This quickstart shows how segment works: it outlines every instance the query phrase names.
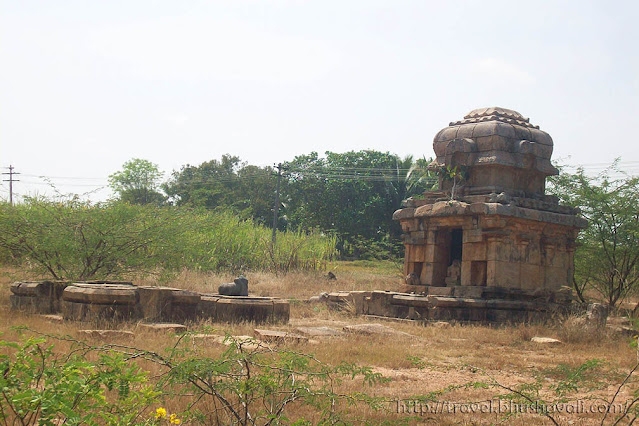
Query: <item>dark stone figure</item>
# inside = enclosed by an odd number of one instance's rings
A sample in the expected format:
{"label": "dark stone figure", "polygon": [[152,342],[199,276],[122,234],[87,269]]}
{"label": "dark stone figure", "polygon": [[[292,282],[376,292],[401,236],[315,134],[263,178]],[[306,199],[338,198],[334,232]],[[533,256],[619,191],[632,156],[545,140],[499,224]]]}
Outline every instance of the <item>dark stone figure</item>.
{"label": "dark stone figure", "polygon": [[233,283],[225,283],[220,285],[218,291],[220,295],[233,296],[248,296],[248,280],[244,276],[240,276],[235,279]]}

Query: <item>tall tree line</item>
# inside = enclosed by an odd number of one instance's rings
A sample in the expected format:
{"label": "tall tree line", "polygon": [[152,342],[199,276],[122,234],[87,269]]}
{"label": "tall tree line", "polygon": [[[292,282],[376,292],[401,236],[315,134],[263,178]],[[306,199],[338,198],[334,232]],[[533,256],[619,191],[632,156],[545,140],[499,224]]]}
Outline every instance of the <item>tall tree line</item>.
{"label": "tall tree line", "polygon": [[[426,171],[427,159],[402,158],[389,152],[365,150],[342,153],[327,152],[322,156],[315,152],[296,157],[291,161],[282,164],[283,172],[280,199],[278,228],[282,230],[305,231],[317,231],[334,234],[338,238],[340,251],[343,256],[360,258],[401,256],[400,227],[392,221],[392,213],[401,206],[402,200],[421,193],[434,184]],[[274,168],[251,165],[232,155],[224,155],[219,159],[213,159],[196,166],[188,164],[173,172],[167,180],[162,182],[162,175],[154,164],[142,159],[134,159],[124,164],[123,169],[110,176],[111,186],[118,198],[133,204],[143,204],[151,202],[218,210],[230,210],[243,217],[271,227],[277,172]]]}

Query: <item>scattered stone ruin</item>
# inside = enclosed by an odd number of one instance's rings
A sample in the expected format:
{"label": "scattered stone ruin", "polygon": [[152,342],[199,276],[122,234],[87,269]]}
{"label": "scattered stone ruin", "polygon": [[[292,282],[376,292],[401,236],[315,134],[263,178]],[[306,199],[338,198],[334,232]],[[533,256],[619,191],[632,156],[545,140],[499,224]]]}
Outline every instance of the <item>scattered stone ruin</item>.
{"label": "scattered stone ruin", "polygon": [[326,301],[352,306],[357,313],[381,316],[428,320],[519,321],[538,319],[570,304],[572,296],[573,259],[577,234],[587,224],[573,208],[559,205],[557,197],[545,194],[546,177],[559,174],[550,162],[553,146],[552,138],[516,111],[496,107],[473,110],[461,120],[453,122],[434,136],[436,160],[428,167],[439,173],[439,189],[404,201],[404,208],[395,212],[393,219],[400,222],[406,250],[404,272],[409,293],[375,292],[353,292],[328,294]]}
{"label": "scattered stone ruin", "polygon": [[[12,309],[41,314],[61,314],[65,320],[84,321],[106,321],[183,322],[205,319],[215,322],[285,323],[289,321],[290,306],[288,301],[275,298],[247,296],[232,296],[216,294],[199,293],[175,288],[155,286],[136,286],[129,282],[116,282],[102,281],[80,282],[39,281],[37,282],[16,282],[11,285],[10,303]],[[245,278],[241,277],[244,288],[248,289],[248,283]]]}

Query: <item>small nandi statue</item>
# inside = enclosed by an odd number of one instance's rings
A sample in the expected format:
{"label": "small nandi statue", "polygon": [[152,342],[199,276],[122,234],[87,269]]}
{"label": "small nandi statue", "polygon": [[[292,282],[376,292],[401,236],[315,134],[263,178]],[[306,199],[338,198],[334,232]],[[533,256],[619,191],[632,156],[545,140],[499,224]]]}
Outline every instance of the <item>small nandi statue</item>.
{"label": "small nandi statue", "polygon": [[235,279],[233,283],[224,283],[219,286],[218,291],[220,295],[233,296],[248,296],[248,281],[242,274],[239,277]]}

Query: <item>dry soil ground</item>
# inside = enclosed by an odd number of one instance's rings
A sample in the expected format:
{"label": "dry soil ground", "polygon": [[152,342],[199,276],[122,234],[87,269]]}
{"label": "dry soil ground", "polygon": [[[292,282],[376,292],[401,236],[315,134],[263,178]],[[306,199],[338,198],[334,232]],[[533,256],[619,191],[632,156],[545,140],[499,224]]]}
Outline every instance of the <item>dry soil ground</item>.
{"label": "dry soil ground", "polygon": [[[633,348],[629,337],[607,333],[589,333],[561,323],[494,326],[459,324],[427,325],[405,322],[383,322],[379,323],[409,335],[348,335],[320,339],[307,343],[283,343],[297,351],[312,353],[319,359],[330,364],[345,361],[369,366],[391,380],[368,389],[359,382],[344,383],[345,390],[363,390],[371,395],[394,398],[407,398],[450,389],[436,396],[440,403],[420,408],[428,412],[434,406],[437,413],[426,412],[415,415],[396,413],[398,407],[391,402],[387,411],[373,411],[364,407],[352,408],[353,413],[374,423],[441,424],[545,424],[551,421],[537,414],[506,415],[507,408],[501,407],[502,413],[469,413],[466,405],[453,407],[453,403],[484,403],[477,406],[480,411],[495,396],[510,393],[503,388],[449,387],[476,382],[489,384],[497,382],[513,389],[541,378],[541,398],[551,402],[559,399],[551,388],[566,377],[566,367],[576,367],[592,359],[604,361],[584,384],[579,384],[569,398],[583,400],[583,407],[598,406],[610,399],[637,361],[637,349]],[[400,288],[399,270],[389,263],[381,267],[368,264],[341,263],[332,265],[338,281],[329,281],[320,273],[293,273],[278,276],[266,273],[248,273],[250,293],[291,299],[291,322],[287,325],[269,328],[293,332],[299,326],[327,326],[340,330],[347,325],[369,323],[373,321],[344,312],[336,312],[321,304],[308,304],[305,300],[324,291],[379,289],[395,290]],[[60,323],[9,311],[9,283],[15,280],[32,278],[18,270],[4,270],[0,282],[0,330],[7,341],[17,337],[11,326],[24,325],[43,333],[77,335],[78,329],[93,328],[86,324],[66,322]],[[185,272],[167,283],[172,286],[203,291],[213,291],[221,283],[230,280],[231,276]],[[133,331],[136,335],[128,344],[147,349],[160,350],[173,344],[178,337],[169,333],[159,335],[139,328],[137,324],[129,323],[117,327]],[[218,334],[253,335],[254,324],[229,325],[228,324],[189,324],[192,331],[210,325]],[[588,413],[553,413],[554,417],[563,424],[598,424],[603,415]],[[617,398],[621,402],[626,402],[639,384],[632,376]],[[562,340],[562,344],[544,345],[530,342],[532,336],[554,337]],[[202,353],[208,356],[219,354],[222,348],[202,348]],[[136,279],[137,283],[153,284],[154,279]],[[170,409],[178,411],[182,402],[176,402]],[[580,407],[578,400],[570,405]],[[304,413],[312,419],[313,413]]]}

